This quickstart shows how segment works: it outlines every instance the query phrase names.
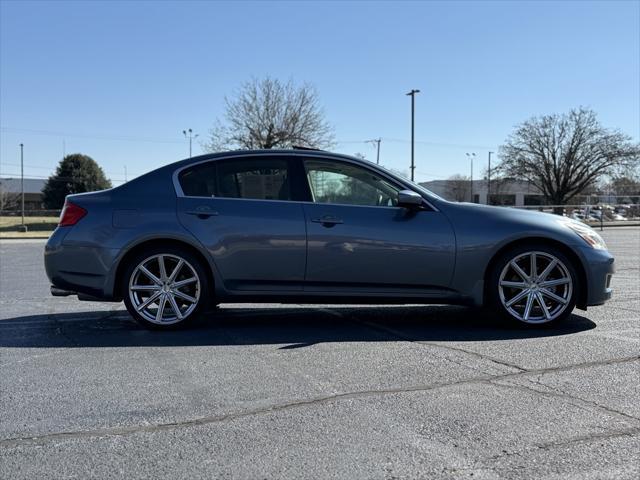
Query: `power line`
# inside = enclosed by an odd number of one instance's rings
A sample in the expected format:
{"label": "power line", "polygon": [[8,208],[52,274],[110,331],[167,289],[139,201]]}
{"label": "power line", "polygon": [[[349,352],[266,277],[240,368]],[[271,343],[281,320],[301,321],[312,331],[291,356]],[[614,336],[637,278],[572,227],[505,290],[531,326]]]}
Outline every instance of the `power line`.
{"label": "power line", "polygon": [[[46,176],[31,175],[23,177],[28,180],[30,179],[37,180],[45,180],[65,182],[75,182],[82,181],[75,177],[63,177],[51,176],[53,177]],[[0,176],[0,180],[4,180],[17,178],[21,177],[19,173],[3,173],[1,178]],[[114,182],[124,183],[124,180],[121,179],[111,178],[108,179]]]}
{"label": "power line", "polygon": [[109,135],[88,133],[78,133],[66,132],[43,130],[2,127],[0,130],[7,133],[18,133],[36,135],[71,137],[93,139],[119,141],[145,142],[152,143],[169,143],[182,144],[184,140],[178,139],[144,137],[136,137],[121,135]]}
{"label": "power line", "polygon": [[[415,140],[416,145],[417,144],[427,145],[437,147],[455,148],[466,149],[487,149],[487,150],[495,148],[495,146],[464,144],[437,142],[419,140]],[[382,141],[394,143],[410,143],[410,140],[397,138],[381,137]],[[346,144],[356,144],[367,143],[367,140],[347,140],[343,141],[335,141],[335,143],[339,145]]]}
{"label": "power line", "polygon": [[[435,142],[427,141],[415,140],[415,143],[426,145],[442,147],[455,148],[466,148],[473,149],[471,148],[484,149],[491,149],[496,147],[494,146],[479,145],[463,144],[447,143]],[[408,143],[411,141],[409,140],[394,138],[386,138],[385,136],[384,140],[388,142],[399,143]]]}
{"label": "power line", "polygon": [[[1,127],[0,130],[7,133],[22,133],[35,135],[56,136],[106,140],[139,142],[183,144],[184,140],[180,139],[149,137],[135,137],[123,135],[109,135],[89,133],[75,133],[34,129],[29,129],[6,127]],[[494,146],[437,142],[420,140],[416,139],[414,143],[439,147],[456,148],[464,148],[491,149],[496,147]],[[346,144],[362,144],[367,143],[367,140],[339,140],[334,142],[339,145]],[[397,138],[382,137],[383,141],[395,143],[410,143],[410,140]]]}
{"label": "power line", "polygon": [[[48,167],[35,165],[25,164],[25,167],[40,169],[45,169],[49,170],[53,167]],[[9,163],[3,162],[2,165],[9,166],[20,166],[20,164],[18,163]]]}
{"label": "power line", "polygon": [[[49,170],[53,171],[57,168],[56,166],[52,167],[39,166],[35,165],[26,164],[23,166],[33,169],[38,169]],[[7,163],[3,162],[2,165],[4,166],[8,166],[19,167],[20,165],[21,164],[11,163]],[[105,174],[110,175],[120,175],[121,172],[104,171]],[[125,178],[127,177],[126,172],[125,170]],[[126,171],[126,166],[125,169]]]}

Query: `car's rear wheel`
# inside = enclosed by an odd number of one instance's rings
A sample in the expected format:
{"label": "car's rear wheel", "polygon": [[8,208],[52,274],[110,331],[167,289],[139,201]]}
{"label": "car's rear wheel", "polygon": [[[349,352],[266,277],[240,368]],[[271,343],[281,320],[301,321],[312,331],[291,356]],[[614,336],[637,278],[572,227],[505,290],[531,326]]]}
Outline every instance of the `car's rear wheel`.
{"label": "car's rear wheel", "polygon": [[571,261],[561,250],[545,245],[523,245],[510,250],[501,255],[494,264],[488,279],[488,304],[505,318],[518,324],[535,325],[558,323],[569,317],[575,306],[579,287],[577,273]]}
{"label": "car's rear wheel", "polygon": [[198,259],[188,251],[171,247],[158,247],[141,253],[132,258],[128,264],[123,279],[122,291],[126,293],[124,297],[126,308],[134,319],[147,328],[158,329],[175,329],[191,323],[202,311],[208,303],[209,289],[206,272]]}

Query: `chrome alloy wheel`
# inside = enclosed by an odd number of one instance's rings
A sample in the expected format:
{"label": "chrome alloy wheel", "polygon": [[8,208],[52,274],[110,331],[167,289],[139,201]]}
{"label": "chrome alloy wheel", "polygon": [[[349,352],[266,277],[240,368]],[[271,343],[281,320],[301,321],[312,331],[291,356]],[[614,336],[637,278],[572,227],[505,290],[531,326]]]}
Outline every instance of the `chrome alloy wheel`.
{"label": "chrome alloy wheel", "polygon": [[550,253],[538,251],[531,251],[516,256],[504,267],[500,275],[498,289],[500,299],[507,312],[519,321],[532,324],[549,322],[559,317],[570,303],[573,290],[573,282],[569,271],[562,261]]}
{"label": "chrome alloy wheel", "polygon": [[133,306],[140,315],[150,322],[160,325],[169,325],[177,323],[188,317],[196,308],[199,300],[201,291],[200,280],[193,266],[183,258],[172,254],[159,254],[150,257],[140,262],[131,275],[129,283],[129,296]]}

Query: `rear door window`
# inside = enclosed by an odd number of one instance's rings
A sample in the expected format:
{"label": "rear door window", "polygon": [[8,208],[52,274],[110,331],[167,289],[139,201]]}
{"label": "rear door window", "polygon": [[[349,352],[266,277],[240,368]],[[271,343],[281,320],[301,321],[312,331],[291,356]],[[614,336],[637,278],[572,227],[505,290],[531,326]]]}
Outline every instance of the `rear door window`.
{"label": "rear door window", "polygon": [[227,160],[218,162],[217,174],[218,178],[218,197],[237,198],[271,200],[291,200],[290,187],[290,179],[287,159],[275,158],[256,158],[250,159]]}
{"label": "rear door window", "polygon": [[186,169],[179,174],[179,181],[185,196],[237,198],[269,200],[291,200],[291,189],[288,163],[286,159],[270,157],[258,158],[243,158],[215,161],[197,165]]}
{"label": "rear door window", "polygon": [[215,162],[210,162],[199,164],[184,170],[179,174],[179,181],[182,189],[185,196],[208,197],[212,197],[216,195],[216,167]]}

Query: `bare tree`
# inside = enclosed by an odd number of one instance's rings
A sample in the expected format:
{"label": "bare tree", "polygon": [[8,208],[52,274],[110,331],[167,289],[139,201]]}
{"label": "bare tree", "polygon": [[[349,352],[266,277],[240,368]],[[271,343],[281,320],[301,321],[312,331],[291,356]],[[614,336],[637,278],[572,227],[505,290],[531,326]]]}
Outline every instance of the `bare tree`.
{"label": "bare tree", "polygon": [[632,138],[616,130],[605,129],[598,121],[595,111],[579,107],[566,114],[535,117],[519,125],[500,148],[501,163],[498,170],[509,176],[527,180],[540,190],[549,202],[556,205],[562,205],[568,203],[570,199],[595,183],[601,175],[609,174],[614,168],[637,164],[640,158],[640,145],[632,143]]}
{"label": "bare tree", "polygon": [[286,148],[296,145],[319,148],[327,148],[333,145],[333,129],[325,120],[315,88],[309,84],[296,85],[291,81],[284,83],[277,79],[267,77],[261,80],[254,79],[244,84],[234,98],[225,97],[226,110],[223,122],[219,120],[210,133],[209,141],[202,146],[209,151],[218,151],[232,149],[261,149]]}
{"label": "bare tree", "polygon": [[616,177],[611,180],[610,184],[606,186],[606,190],[613,192],[617,196],[640,197],[640,180],[636,177],[620,176],[622,177]]}
{"label": "bare tree", "polygon": [[470,177],[458,174],[455,174],[447,179],[447,185],[446,189],[447,193],[447,196],[453,200],[460,202],[468,200],[470,195]]}
{"label": "bare tree", "polygon": [[20,193],[10,192],[0,187],[0,211],[9,211],[18,210],[20,206],[21,197]]}

